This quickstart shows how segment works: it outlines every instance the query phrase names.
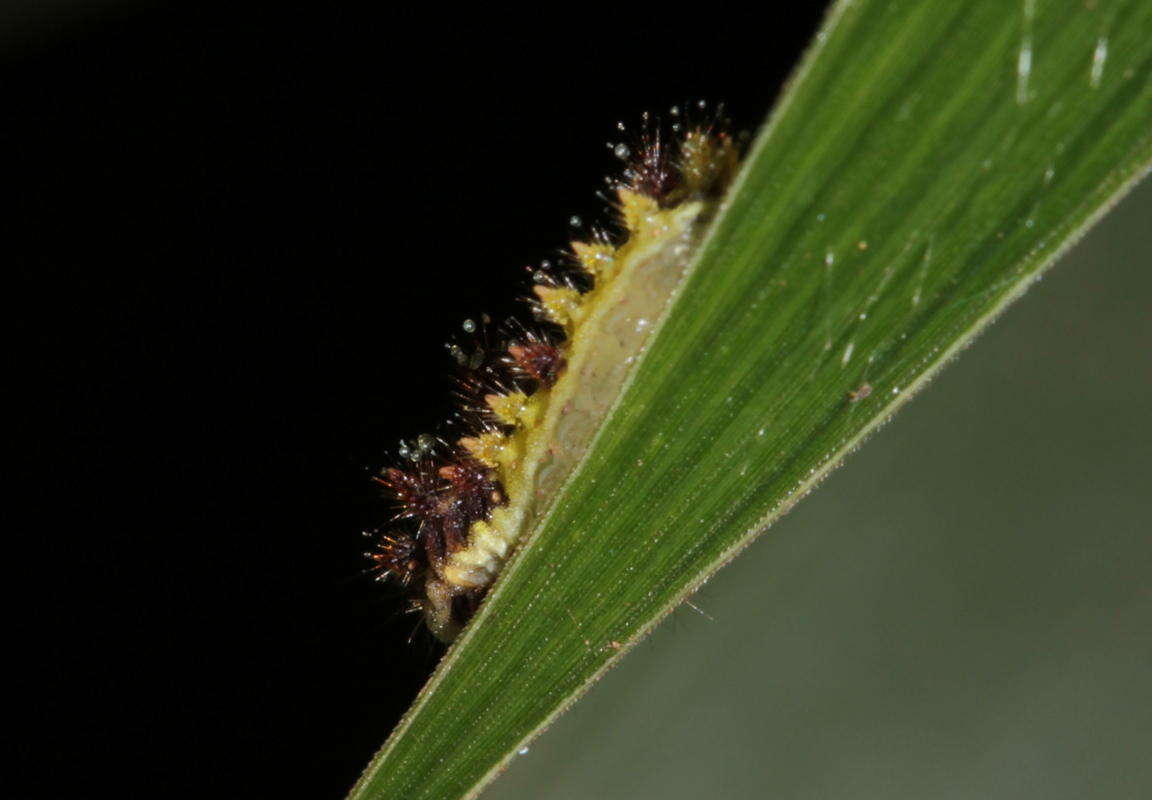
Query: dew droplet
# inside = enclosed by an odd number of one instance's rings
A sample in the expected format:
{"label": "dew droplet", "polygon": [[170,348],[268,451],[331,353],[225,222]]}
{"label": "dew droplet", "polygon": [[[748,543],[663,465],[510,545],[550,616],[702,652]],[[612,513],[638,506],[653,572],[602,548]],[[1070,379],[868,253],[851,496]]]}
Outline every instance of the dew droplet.
{"label": "dew droplet", "polygon": [[1107,59],[1108,51],[1108,41],[1107,37],[1100,37],[1097,41],[1094,51],[1090,73],[1090,85],[1094,88],[1099,86],[1103,75],[1105,63]]}
{"label": "dew droplet", "polygon": [[621,143],[614,146],[613,152],[616,157],[622,159],[627,159],[631,154],[630,148],[625,144]]}
{"label": "dew droplet", "polygon": [[467,333],[471,333],[475,332],[476,328],[476,324],[474,320],[470,319],[465,319],[462,324],[462,329]]}
{"label": "dew droplet", "polygon": [[849,342],[846,347],[841,359],[842,365],[846,366],[851,359],[855,346],[855,342]]}

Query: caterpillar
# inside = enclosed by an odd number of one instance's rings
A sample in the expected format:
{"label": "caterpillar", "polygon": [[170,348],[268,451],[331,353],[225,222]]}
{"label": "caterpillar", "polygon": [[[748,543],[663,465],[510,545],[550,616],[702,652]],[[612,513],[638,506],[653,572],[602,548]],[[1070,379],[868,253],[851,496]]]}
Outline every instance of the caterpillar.
{"label": "caterpillar", "polygon": [[372,475],[397,508],[390,525],[364,534],[373,538],[369,570],[379,581],[392,578],[412,590],[411,603],[436,638],[451,643],[475,611],[519,542],[547,509],[552,498],[579,461],[620,390],[685,271],[694,246],[739,164],[740,148],[721,118],[722,108],[702,123],[673,107],[668,131],[646,113],[632,142],[608,143],[625,168],[608,181],[612,223],[569,245],[562,258],[535,271],[528,302],[533,322],[508,321],[493,332],[488,319],[465,321],[464,330],[475,336],[471,348],[448,345],[460,371],[455,386],[460,408],[441,435],[424,434],[399,447],[400,463]]}

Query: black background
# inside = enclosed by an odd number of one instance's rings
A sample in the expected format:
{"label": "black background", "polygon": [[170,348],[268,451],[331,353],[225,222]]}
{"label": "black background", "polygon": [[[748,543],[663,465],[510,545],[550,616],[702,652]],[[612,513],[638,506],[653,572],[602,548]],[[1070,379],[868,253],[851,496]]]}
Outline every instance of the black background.
{"label": "black background", "polygon": [[95,796],[342,797],[440,657],[395,594],[363,577],[361,529],[383,522],[387,509],[366,474],[390,459],[398,439],[432,428],[448,411],[444,345],[465,317],[509,312],[526,284],[525,266],[546,258],[567,240],[569,215],[599,218],[601,177],[617,166],[605,147],[615,121],[699,98],[726,101],[739,129],[757,125],[820,19],[820,3],[740,11],[715,3],[684,10],[636,3],[625,12],[565,4],[549,13],[369,3],[168,3],[8,5],[0,45],[5,185],[19,208],[3,222],[9,271],[10,427],[16,495],[8,530],[16,713],[6,716],[21,764],[7,796]]}

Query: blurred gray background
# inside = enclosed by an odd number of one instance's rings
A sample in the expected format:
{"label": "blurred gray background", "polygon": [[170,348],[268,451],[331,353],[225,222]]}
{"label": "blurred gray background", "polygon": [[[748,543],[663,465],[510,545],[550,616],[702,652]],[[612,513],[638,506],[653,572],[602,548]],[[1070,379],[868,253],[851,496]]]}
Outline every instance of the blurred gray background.
{"label": "blurred gray background", "polygon": [[1152,183],[1145,182],[929,388],[809,498],[699,592],[692,608],[682,607],[513,764],[484,797],[492,800],[613,798],[1123,798],[1152,797],[1152,546],[1149,485],[1152,474],[1152,310]]}

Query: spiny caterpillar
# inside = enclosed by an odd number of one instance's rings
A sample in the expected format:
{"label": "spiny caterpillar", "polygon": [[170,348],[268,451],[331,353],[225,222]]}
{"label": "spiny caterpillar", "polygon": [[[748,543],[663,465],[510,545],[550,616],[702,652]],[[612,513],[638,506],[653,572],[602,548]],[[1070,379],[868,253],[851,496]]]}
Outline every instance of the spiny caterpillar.
{"label": "spiny caterpillar", "polygon": [[448,347],[463,372],[456,385],[461,408],[451,422],[452,436],[423,435],[399,448],[403,464],[389,467],[374,476],[398,507],[393,529],[364,533],[375,538],[374,550],[366,554],[378,579],[393,576],[414,591],[412,609],[421,611],[432,634],[450,643],[474,612],[519,541],[545,511],[555,493],[579,461],[622,386],[686,268],[691,250],[738,165],[739,147],[714,116],[706,123],[692,123],[673,107],[669,137],[645,113],[641,130],[632,144],[608,144],[626,166],[621,175],[608,179],[616,233],[596,228],[586,241],[573,241],[561,260],[535,271],[530,303],[534,324],[507,323],[493,335],[487,326],[465,321],[465,331],[479,336],[470,352],[456,344]]}

